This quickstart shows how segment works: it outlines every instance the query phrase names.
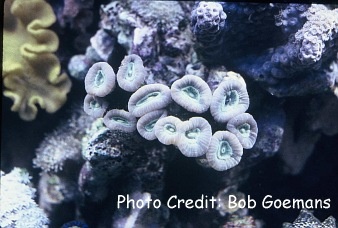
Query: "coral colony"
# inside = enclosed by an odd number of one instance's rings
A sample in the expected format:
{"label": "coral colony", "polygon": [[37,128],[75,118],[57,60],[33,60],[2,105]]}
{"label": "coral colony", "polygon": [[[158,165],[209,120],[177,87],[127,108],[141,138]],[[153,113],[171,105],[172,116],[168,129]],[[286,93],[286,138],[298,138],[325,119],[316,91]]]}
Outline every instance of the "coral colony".
{"label": "coral colony", "polygon": [[[51,114],[61,108],[73,91],[86,91],[80,102],[74,102],[69,118],[47,134],[36,149],[33,165],[41,171],[36,189],[32,187],[31,178],[24,169],[16,168],[6,174],[1,171],[1,227],[224,227],[262,228],[266,218],[256,218],[250,211],[260,204],[241,188],[248,180],[256,164],[275,155],[279,155],[285,174],[300,174],[322,135],[331,136],[338,134],[338,5],[305,4],[168,1],[103,1],[99,4],[92,0],[77,1],[5,0],[4,7],[3,95],[13,100],[12,110],[23,120],[36,122],[39,107]],[[331,216],[321,222],[309,211],[317,209],[327,209],[335,203],[328,199],[279,199],[269,194],[269,205],[282,214],[284,202],[301,214],[284,223],[282,227],[336,227],[335,219]],[[33,199],[38,192],[38,205]],[[64,35],[71,44],[60,43],[65,40]],[[199,183],[190,185],[190,179]],[[56,22],[54,31],[49,27]]]}
{"label": "coral colony", "polygon": [[[19,113],[20,117],[25,120],[32,120],[36,117],[39,106],[45,109],[50,113],[57,111],[66,101],[66,95],[70,90],[71,82],[66,73],[60,74],[61,69],[59,61],[55,54],[52,53],[57,50],[59,42],[57,36],[53,31],[46,29],[54,23],[56,19],[51,6],[42,0],[32,0],[28,1],[22,0],[9,0],[4,3],[5,9],[5,18],[3,42],[3,71],[2,75],[5,88],[4,95],[12,99],[14,103],[11,109]],[[33,17],[31,12],[36,10],[40,12]]]}
{"label": "coral colony", "polygon": [[[166,145],[175,145],[186,157],[199,157],[205,155],[209,165],[220,172],[233,167],[240,162],[243,152],[243,148],[248,149],[252,148],[256,140],[258,131],[257,124],[252,115],[245,113],[249,106],[249,98],[244,81],[234,77],[225,78],[218,86],[213,93],[206,82],[196,75],[185,75],[173,83],[171,87],[161,84],[153,84],[143,85],[146,74],[143,62],[139,56],[133,54],[125,57],[116,75],[111,67],[105,62],[95,63],[89,70],[85,78],[85,87],[88,94],[84,101],[84,112],[96,118],[103,117],[103,124],[111,130],[118,130],[129,133],[137,131],[142,137],[148,140],[158,139],[162,143]],[[119,95],[113,93],[116,86],[131,93],[126,105],[128,110],[121,109],[113,102]],[[216,122],[223,124],[224,128],[213,132],[210,124],[206,119],[198,115],[206,112],[210,107],[210,114]],[[177,105],[184,108],[192,118],[182,120],[174,113]],[[106,101],[110,95],[112,102]]]}

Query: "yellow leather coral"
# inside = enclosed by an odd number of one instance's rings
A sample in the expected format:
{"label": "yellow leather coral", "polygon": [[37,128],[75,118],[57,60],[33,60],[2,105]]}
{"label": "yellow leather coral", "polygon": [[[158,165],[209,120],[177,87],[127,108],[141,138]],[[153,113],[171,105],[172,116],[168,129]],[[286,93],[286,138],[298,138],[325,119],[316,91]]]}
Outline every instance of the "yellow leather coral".
{"label": "yellow leather coral", "polygon": [[66,102],[66,96],[71,87],[71,82],[66,73],[60,74],[61,68],[59,60],[53,53],[57,50],[59,43],[58,38],[53,31],[46,29],[55,22],[56,18],[50,5],[43,0],[6,0],[4,6],[3,48],[3,70],[2,74],[4,87],[4,95],[12,99],[14,103],[11,108],[12,111],[17,111],[22,119],[27,120],[31,120],[35,119],[39,106],[51,114],[56,111]]}

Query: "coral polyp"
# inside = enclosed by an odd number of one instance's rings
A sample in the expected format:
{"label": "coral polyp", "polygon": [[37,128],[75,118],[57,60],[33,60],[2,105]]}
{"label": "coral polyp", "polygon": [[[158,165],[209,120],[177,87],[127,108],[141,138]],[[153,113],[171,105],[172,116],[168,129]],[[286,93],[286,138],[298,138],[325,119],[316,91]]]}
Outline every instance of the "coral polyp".
{"label": "coral polyp", "polygon": [[85,77],[85,89],[87,93],[95,96],[102,97],[106,96],[110,93],[115,89],[116,77],[115,73],[113,69],[108,63],[104,62],[98,62],[94,64],[93,64]]}
{"label": "coral polyp", "polygon": [[239,114],[243,113],[248,109],[250,101],[249,100],[249,96],[246,89],[246,85],[241,83],[239,80],[229,78],[220,83],[220,84],[213,94],[210,109],[211,113],[217,122],[227,122],[233,117]]}
{"label": "coral polyp", "polygon": [[87,94],[84,100],[84,111],[89,115],[97,118],[99,117],[103,117],[103,116],[106,111],[108,107],[108,103],[103,99],[105,98],[98,97],[88,94]]}
{"label": "coral polyp", "polygon": [[139,119],[137,123],[137,129],[140,135],[144,138],[148,140],[154,140],[157,138],[155,134],[155,126],[157,122],[159,120],[167,115],[165,110],[160,110],[162,109],[158,110],[152,111],[144,115],[140,118]]}
{"label": "coral polyp", "polygon": [[235,166],[240,162],[243,152],[243,148],[238,140],[235,135],[229,132],[225,131],[218,131],[214,133],[211,139],[211,142],[206,154],[206,156],[209,162],[210,166],[219,171],[223,171],[231,168]]}
{"label": "coral polyp", "polygon": [[124,110],[114,109],[113,109],[109,111],[104,115],[103,123],[109,128],[113,130],[120,130],[126,132],[132,132],[136,130],[136,118],[130,113]]}
{"label": "coral polyp", "polygon": [[197,113],[202,113],[207,111],[210,105],[211,101],[212,94],[210,89],[206,82],[197,76],[193,75],[184,75],[181,79],[177,80],[172,84],[171,89],[171,95],[174,101],[189,111]]}
{"label": "coral polyp", "polygon": [[154,127],[155,134],[158,140],[162,143],[166,145],[176,144],[179,139],[179,135],[177,127],[182,122],[179,118],[172,116],[168,116],[166,117],[160,118],[156,123]]}
{"label": "coral polyp", "polygon": [[170,91],[169,87],[166,86],[161,84],[150,84],[148,85],[143,86],[138,90],[132,94],[128,102],[128,109],[134,116],[139,117],[140,117],[151,111],[153,111],[167,107],[171,101]]}
{"label": "coral polyp", "polygon": [[147,73],[145,68],[144,68],[142,59],[137,55],[133,54],[134,55],[129,55],[125,57],[121,63],[121,65],[117,73],[117,81],[120,87],[125,90],[129,92],[135,92],[144,82]]}
{"label": "coral polyp", "polygon": [[212,134],[212,130],[210,125],[207,120],[201,117],[193,117],[186,121],[185,121],[178,125],[178,129],[177,130],[179,134],[179,138],[177,144],[178,147],[182,153],[184,155],[188,157],[198,157],[204,155],[207,151],[208,146],[209,146]]}
{"label": "coral polyp", "polygon": [[243,148],[247,149],[251,149],[254,145],[256,141],[257,137],[258,131],[257,123],[251,115],[247,113],[243,113],[241,114],[236,116],[230,119],[228,123],[227,124],[227,129],[231,132],[236,135],[243,147]]}

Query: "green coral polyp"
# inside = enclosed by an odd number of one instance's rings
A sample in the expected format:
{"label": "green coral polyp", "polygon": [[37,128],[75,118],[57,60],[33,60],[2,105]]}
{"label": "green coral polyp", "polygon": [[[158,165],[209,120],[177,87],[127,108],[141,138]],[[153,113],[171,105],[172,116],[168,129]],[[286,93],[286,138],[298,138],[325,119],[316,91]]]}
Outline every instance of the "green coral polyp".
{"label": "green coral polyp", "polygon": [[171,89],[171,95],[173,100],[179,105],[191,112],[200,113],[206,112],[210,105],[212,97],[212,93],[208,85],[204,80],[197,76],[188,74],[177,80],[172,84]]}
{"label": "green coral polyp", "polygon": [[185,135],[188,139],[191,139],[196,140],[200,134],[201,132],[202,131],[198,128],[193,128],[195,129],[192,129],[186,132]]}
{"label": "green coral polyp", "polygon": [[98,97],[104,97],[111,93],[115,88],[116,82],[115,83],[116,77],[115,73],[113,69],[108,63],[104,62],[97,62],[91,66],[86,75],[84,80],[85,84],[85,89],[87,93]]}
{"label": "green coral polyp", "polygon": [[164,128],[165,128],[167,132],[172,133],[176,133],[177,132],[176,127],[172,124],[165,124]]}
{"label": "green coral polyp", "polygon": [[238,127],[238,129],[241,135],[245,137],[249,137],[250,136],[250,132],[251,128],[249,124],[247,123],[245,123],[241,125]]}
{"label": "green coral polyp", "polygon": [[227,109],[238,104],[239,102],[239,96],[237,91],[235,90],[230,90],[232,91],[228,91],[225,95],[223,104],[222,109],[223,112],[227,111]]}
{"label": "green coral polyp", "polygon": [[127,68],[127,72],[126,79],[129,81],[133,81],[135,78],[135,69],[134,62],[130,62],[130,64],[129,62]]}
{"label": "green coral polyp", "polygon": [[136,130],[136,118],[126,111],[121,109],[112,109],[106,113],[103,119],[104,124],[110,129],[113,130],[120,130],[124,132],[132,132]]}
{"label": "green coral polyp", "polygon": [[218,131],[214,133],[210,142],[208,150],[206,154],[206,157],[210,166],[218,171],[224,171],[233,167],[237,165],[240,161],[243,154],[243,148],[240,143],[237,137],[233,134],[227,131]]}
{"label": "green coral polyp", "polygon": [[118,116],[114,116],[109,119],[113,120],[115,122],[125,125],[131,125],[129,120],[128,120],[125,118]]}
{"label": "green coral polyp", "polygon": [[154,131],[155,135],[160,142],[166,145],[169,145],[176,144],[179,139],[178,126],[178,125],[182,123],[182,122],[179,118],[172,116],[168,116],[166,117],[160,118],[156,123],[154,127]]}
{"label": "green coral polyp", "polygon": [[244,149],[251,149],[255,143],[255,142],[257,138],[258,131],[257,124],[253,117],[253,116],[248,113],[242,113],[230,119],[228,123],[227,124],[227,129],[231,132],[236,135],[242,145]]}
{"label": "green coral polyp", "polygon": [[155,110],[148,113],[142,116],[137,122],[137,126],[136,126],[139,133],[142,137],[148,140],[152,140],[156,139],[155,130],[155,126],[158,120],[166,116],[167,114],[166,110],[162,109],[160,110]]}
{"label": "green coral polyp", "polygon": [[93,101],[90,101],[90,108],[95,109],[99,108],[102,106],[99,104],[100,103],[95,100],[91,100]]}
{"label": "green coral polyp", "polygon": [[212,134],[212,130],[210,125],[208,121],[202,117],[193,117],[188,120],[178,124],[177,129],[179,136],[178,140],[176,145],[182,153],[184,155],[188,157],[198,157],[204,155],[207,151]]}
{"label": "green coral polyp", "polygon": [[150,102],[154,99],[158,97],[161,93],[159,92],[154,92],[147,94],[147,95],[139,100],[136,104],[137,107],[142,106]]}
{"label": "green coral polyp", "polygon": [[211,100],[210,110],[211,114],[217,122],[224,123],[228,122],[233,117],[245,112],[248,108],[250,103],[249,96],[247,91],[246,86],[240,78],[236,77],[228,77],[222,81],[218,86],[213,93],[212,102]]}
{"label": "green coral polyp", "polygon": [[98,71],[95,77],[95,78],[94,82],[95,80],[95,86],[97,87],[101,86],[104,82],[105,78],[105,76],[102,70],[103,69],[99,70]]}
{"label": "green coral polyp", "polygon": [[158,119],[157,119],[155,120],[154,120],[149,123],[145,125],[145,130],[149,132],[152,132],[156,123]]}
{"label": "green coral polyp", "polygon": [[228,141],[220,141],[219,146],[219,148],[217,152],[217,158],[222,160],[226,160],[227,159],[231,156],[232,156],[233,153],[232,148],[229,143]]}
{"label": "green coral polyp", "polygon": [[136,117],[140,117],[148,113],[153,111],[162,109],[166,107],[171,101],[170,90],[168,86],[161,84],[157,83],[155,84],[151,84],[145,85],[140,88],[132,94],[128,102],[128,109],[130,113]]}
{"label": "green coral polyp", "polygon": [[117,81],[120,87],[124,90],[130,92],[134,92],[139,89],[144,82],[147,72],[144,66],[143,67],[143,62],[141,58],[137,55],[136,54],[126,55],[125,57],[122,61],[118,71],[117,74]]}
{"label": "green coral polyp", "polygon": [[87,114],[96,118],[98,118],[102,117],[106,110],[108,105],[108,103],[102,98],[97,97],[87,94],[84,100],[84,110]]}
{"label": "green coral polyp", "polygon": [[199,91],[194,87],[192,86],[188,86],[184,88],[182,88],[182,91],[189,97],[195,100],[199,100],[200,99],[200,95]]}

